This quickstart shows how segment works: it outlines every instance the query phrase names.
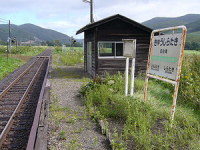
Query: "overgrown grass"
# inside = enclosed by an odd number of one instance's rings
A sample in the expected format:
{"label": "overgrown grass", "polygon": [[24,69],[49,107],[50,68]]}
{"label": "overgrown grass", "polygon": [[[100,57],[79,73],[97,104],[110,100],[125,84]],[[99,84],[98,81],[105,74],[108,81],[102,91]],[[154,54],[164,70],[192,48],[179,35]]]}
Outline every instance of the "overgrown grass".
{"label": "overgrown grass", "polygon": [[[19,54],[27,56],[34,56],[40,54],[42,52],[46,49],[48,48],[45,46],[30,46],[32,47],[26,46],[18,46],[17,50],[15,46],[12,46],[11,50],[11,54]],[[8,49],[7,48],[6,46],[0,46],[0,53],[3,54],[6,52],[4,51]]]}
{"label": "overgrown grass", "polygon": [[8,59],[6,58],[8,57],[4,57],[0,56],[0,65],[1,63],[0,68],[0,80],[1,80],[6,76],[8,75],[13,71],[19,67],[23,64],[24,64],[24,62],[18,59],[12,59],[14,58]]}
{"label": "overgrown grass", "polygon": [[181,78],[179,91],[179,95],[178,99],[182,105],[186,105],[192,108],[200,113],[200,55],[186,55],[184,58],[184,62],[182,66]]}
{"label": "overgrown grass", "polygon": [[31,57],[36,55],[44,51],[47,47],[40,46],[30,47],[26,46],[20,47],[19,45],[18,49],[18,53],[15,49],[15,47],[12,47],[12,49],[11,58],[10,59],[8,54],[8,59],[5,51],[8,48],[5,46],[0,46],[0,80],[1,80],[6,76],[8,75],[13,71],[21,66],[28,61]]}
{"label": "overgrown grass", "polygon": [[200,60],[199,55],[189,56],[187,55],[183,62],[182,72],[180,85],[175,116],[175,120],[171,122],[171,107],[174,87],[170,84],[162,83],[153,79],[149,80],[147,102],[143,103],[144,86],[145,84],[144,77],[138,77],[135,81],[135,89],[134,98],[124,96],[124,76],[120,74],[112,76],[107,76],[107,78],[103,80],[97,77],[93,81],[82,87],[81,91],[86,100],[85,103],[91,116],[98,118],[102,118],[106,120],[109,118],[113,118],[118,120],[124,124],[124,129],[122,135],[117,135],[126,142],[119,144],[114,143],[115,148],[122,149],[129,149],[135,147],[135,149],[200,149],[200,130],[199,107],[199,98],[200,94],[199,91],[200,71],[199,73],[200,65]]}
{"label": "overgrown grass", "polygon": [[188,54],[192,55],[197,54],[195,55],[200,55],[200,51],[192,50],[185,50],[184,52],[184,56],[185,54],[188,55]]}
{"label": "overgrown grass", "polygon": [[64,51],[62,51],[62,47],[54,47],[54,54],[58,54],[60,55],[60,59],[64,65],[72,66],[77,64],[79,63],[83,63],[84,59],[83,54],[84,54],[82,50],[81,49],[79,50],[77,49],[73,51],[68,50]]}
{"label": "overgrown grass", "polygon": [[55,46],[53,52],[55,54],[60,54],[64,52],[72,51],[76,52],[77,51],[83,51],[83,47],[74,47],[73,49],[69,47],[64,48],[66,49],[61,48],[63,47]]}
{"label": "overgrown grass", "polygon": [[83,63],[84,59],[83,58],[83,52],[82,51],[72,52],[68,52],[70,51],[66,52],[62,55],[61,54],[61,58],[60,58],[64,64],[71,66],[75,65],[79,63]]}

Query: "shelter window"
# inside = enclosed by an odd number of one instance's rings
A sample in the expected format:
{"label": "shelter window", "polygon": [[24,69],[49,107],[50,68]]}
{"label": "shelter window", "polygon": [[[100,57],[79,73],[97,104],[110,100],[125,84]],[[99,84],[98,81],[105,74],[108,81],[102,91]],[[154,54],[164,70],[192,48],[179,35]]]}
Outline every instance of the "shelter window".
{"label": "shelter window", "polygon": [[99,57],[122,57],[123,55],[123,42],[100,42],[99,41],[98,46]]}

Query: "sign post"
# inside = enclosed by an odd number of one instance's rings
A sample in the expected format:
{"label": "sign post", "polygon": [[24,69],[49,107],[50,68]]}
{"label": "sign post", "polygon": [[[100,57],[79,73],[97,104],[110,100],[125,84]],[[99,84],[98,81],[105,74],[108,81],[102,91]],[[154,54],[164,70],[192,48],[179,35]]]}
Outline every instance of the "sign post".
{"label": "sign post", "polygon": [[[152,31],[149,51],[148,62],[147,66],[146,77],[144,93],[144,102],[146,102],[147,91],[148,81],[149,77],[161,80],[175,85],[175,88],[173,98],[172,110],[171,112],[172,116],[172,120],[174,120],[174,118],[176,103],[177,97],[180,78],[182,62],[184,49],[186,34],[187,30],[185,26],[177,26],[179,27],[174,27],[161,29]],[[172,33],[165,34],[161,33],[164,31],[172,31]],[[179,31],[181,30],[183,32],[175,33],[175,31]]]}
{"label": "sign post", "polygon": [[127,97],[128,93],[128,78],[129,62],[129,58],[132,58],[132,64],[131,79],[131,84],[130,95],[133,96],[134,88],[134,81],[135,65],[136,49],[136,39],[123,39],[124,43],[123,52],[123,56],[126,57],[126,71],[125,86],[125,94]]}

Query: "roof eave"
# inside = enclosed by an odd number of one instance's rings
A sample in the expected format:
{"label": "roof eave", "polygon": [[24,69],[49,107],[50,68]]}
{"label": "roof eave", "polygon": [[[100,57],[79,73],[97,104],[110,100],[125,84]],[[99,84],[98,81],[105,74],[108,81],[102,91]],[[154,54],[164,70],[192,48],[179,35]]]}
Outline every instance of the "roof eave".
{"label": "roof eave", "polygon": [[76,35],[81,33],[84,32],[84,31],[97,26],[113,20],[117,18],[119,18],[124,21],[126,22],[130,22],[128,23],[133,24],[134,21],[134,25],[136,25],[138,27],[142,27],[143,29],[144,30],[151,33],[151,32],[154,30],[150,28],[137,22],[126,17],[119,14],[116,15],[114,15],[103,19],[93,23],[87,25],[83,27],[76,32]]}

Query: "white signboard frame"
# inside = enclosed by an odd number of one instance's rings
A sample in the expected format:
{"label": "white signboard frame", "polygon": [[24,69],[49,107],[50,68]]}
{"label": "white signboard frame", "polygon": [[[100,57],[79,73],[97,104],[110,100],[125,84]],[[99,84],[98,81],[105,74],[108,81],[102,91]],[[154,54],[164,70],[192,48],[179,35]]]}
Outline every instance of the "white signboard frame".
{"label": "white signboard frame", "polygon": [[[144,94],[144,103],[146,100],[148,81],[149,77],[161,80],[175,85],[175,88],[173,97],[172,112],[171,110],[172,116],[172,120],[174,120],[174,116],[179,85],[181,70],[183,56],[185,43],[186,34],[187,30],[185,26],[180,26],[176,27],[173,27],[156,30],[153,30],[151,35],[151,39],[149,51],[148,61],[146,74],[146,78]],[[162,34],[166,31],[171,32],[171,33]],[[183,32],[176,33],[177,30]]]}

